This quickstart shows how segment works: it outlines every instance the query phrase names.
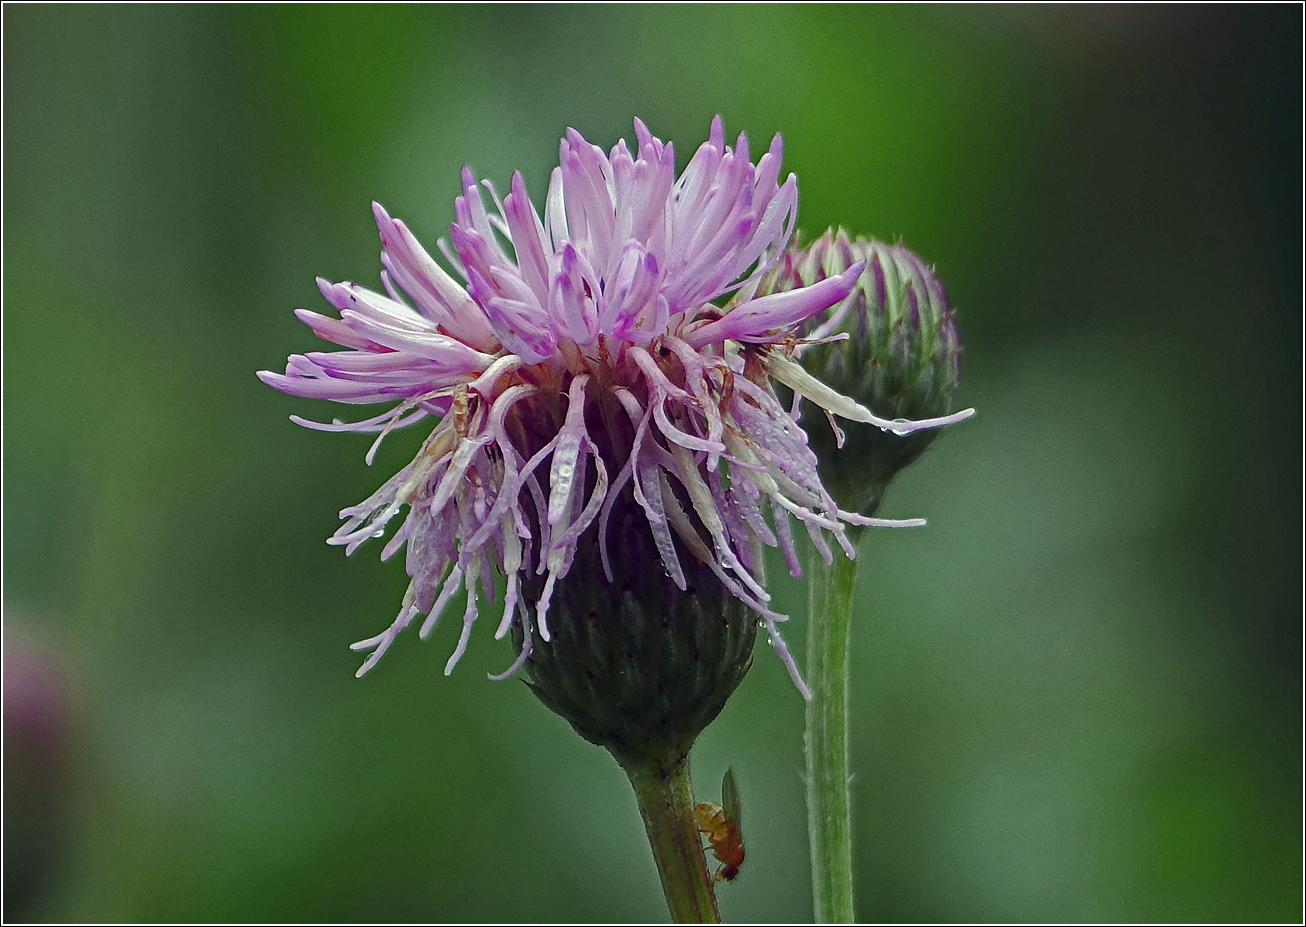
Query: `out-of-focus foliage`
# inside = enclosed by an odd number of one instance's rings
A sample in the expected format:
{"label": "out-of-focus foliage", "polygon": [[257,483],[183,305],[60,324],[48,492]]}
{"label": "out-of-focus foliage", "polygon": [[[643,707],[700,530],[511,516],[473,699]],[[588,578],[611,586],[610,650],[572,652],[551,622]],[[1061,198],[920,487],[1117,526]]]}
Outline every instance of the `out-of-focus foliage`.
{"label": "out-of-focus foliage", "polygon": [[[913,921],[1284,920],[1301,918],[1301,11],[1297,8],[611,7],[4,7],[3,374],[5,635],[46,659],[67,737],[59,793],[23,793],[21,741],[6,741],[5,867],[31,853],[32,803],[50,801],[45,870],[4,902],[9,920],[565,921],[661,919],[665,911],[632,798],[617,767],[513,682],[487,682],[513,655],[483,627],[452,678],[440,672],[458,629],[405,640],[362,682],[346,645],[387,625],[404,586],[401,565],[326,547],[337,510],[360,500],[410,456],[423,435],[397,434],[369,470],[364,438],[306,432],[285,417],[339,413],[272,392],[253,375],[317,344],[290,310],[322,306],[313,275],[376,283],[379,247],[368,204],[377,198],[431,243],[447,228],[464,160],[501,184],[519,167],[538,200],[568,124],[608,147],[640,116],[686,160],[717,112],[761,148],[779,130],[802,193],[800,224],[814,235],[830,225],[905,243],[936,265],[958,311],[966,352],[959,400],[980,415],[941,438],[889,495],[881,515],[930,517],[928,529],[868,535],[854,653],[856,841],[860,918]],[[801,698],[763,645],[752,673],[695,754],[702,794],[733,764],[747,808],[748,867],[720,896],[731,920],[804,920],[810,911],[801,786]],[[776,563],[771,576],[799,647],[805,594]]]}

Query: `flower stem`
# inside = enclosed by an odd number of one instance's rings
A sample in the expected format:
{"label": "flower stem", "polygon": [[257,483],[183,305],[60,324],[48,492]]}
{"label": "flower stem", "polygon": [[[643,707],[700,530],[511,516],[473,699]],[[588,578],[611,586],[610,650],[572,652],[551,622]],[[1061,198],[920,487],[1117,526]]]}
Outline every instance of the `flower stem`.
{"label": "flower stem", "polygon": [[720,923],[721,919],[704,855],[700,834],[693,815],[694,805],[690,789],[688,751],[673,750],[663,755],[648,755],[635,758],[618,757],[634,789],[670,913],[675,923]]}
{"label": "flower stem", "polygon": [[849,642],[857,562],[836,556],[832,565],[813,552],[809,565],[808,682],[814,695],[807,705],[805,741],[809,835],[815,919],[817,923],[854,923],[852,878],[848,742],[850,653]]}

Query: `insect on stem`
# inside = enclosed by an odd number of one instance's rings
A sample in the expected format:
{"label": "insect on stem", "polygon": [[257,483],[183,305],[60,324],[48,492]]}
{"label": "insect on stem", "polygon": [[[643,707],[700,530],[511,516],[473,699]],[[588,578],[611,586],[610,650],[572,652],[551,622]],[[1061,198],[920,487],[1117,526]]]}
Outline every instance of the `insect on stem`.
{"label": "insect on stem", "polygon": [[714,854],[721,864],[713,877],[713,881],[731,881],[737,877],[745,857],[745,852],[741,832],[741,812],[739,796],[731,768],[727,768],[722,781],[722,805],[702,801],[694,807],[694,815],[700,831],[707,836]]}

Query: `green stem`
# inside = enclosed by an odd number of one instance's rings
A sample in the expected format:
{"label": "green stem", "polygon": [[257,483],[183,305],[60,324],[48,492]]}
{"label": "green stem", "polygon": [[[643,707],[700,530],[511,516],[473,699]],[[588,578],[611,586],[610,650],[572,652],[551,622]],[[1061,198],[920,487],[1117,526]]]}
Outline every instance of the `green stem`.
{"label": "green stem", "polygon": [[678,750],[663,756],[646,756],[633,759],[618,757],[634,789],[672,919],[676,923],[721,923],[720,916],[704,854],[699,830],[693,815],[694,804],[690,788],[688,754]]}
{"label": "green stem", "polygon": [[848,743],[850,653],[849,645],[856,562],[836,555],[832,565],[813,552],[809,559],[808,681],[813,697],[807,704],[805,740],[809,834],[815,917],[816,923],[854,923],[852,878]]}

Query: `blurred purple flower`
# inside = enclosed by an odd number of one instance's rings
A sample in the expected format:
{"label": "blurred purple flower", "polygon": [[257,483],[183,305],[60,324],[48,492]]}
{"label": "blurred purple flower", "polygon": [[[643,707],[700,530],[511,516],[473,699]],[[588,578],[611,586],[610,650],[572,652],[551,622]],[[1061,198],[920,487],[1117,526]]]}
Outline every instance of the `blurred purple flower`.
{"label": "blurred purple flower", "polygon": [[[607,525],[615,504],[641,507],[664,570],[684,590],[683,554],[697,558],[737,598],[758,613],[800,690],[807,691],[780,636],[762,577],[761,543],[779,547],[798,576],[789,517],[797,518],[828,561],[827,533],[853,555],[842,524],[905,524],[840,511],[822,485],[805,435],[772,391],[772,377],[838,415],[902,433],[947,422],[888,422],[814,380],[791,359],[794,328],[846,298],[863,270],[862,261],[814,285],[754,299],[760,279],[784,251],[793,230],[798,197],[793,174],[780,184],[781,139],[753,164],[745,134],[728,148],[720,117],[681,175],[675,176],[674,152],[636,119],[637,153],[620,140],[608,155],[568,129],[540,218],[518,173],[502,201],[490,181],[481,181],[495,208],[488,210],[473,173],[465,169],[448,242],[438,244],[463,284],[438,265],[403,223],[373,204],[382,243],[384,295],[349,283],[318,282],[339,321],[302,308],[296,313],[317,335],[349,350],[290,356],[285,373],[259,372],[265,383],[292,395],[360,404],[394,403],[385,413],[356,423],[293,421],[326,431],[380,432],[367,461],[387,432],[431,416],[440,420],[414,460],[365,501],[340,513],[346,522],[329,541],[351,553],[408,506],[408,516],[381,553],[386,559],[406,545],[410,584],[397,617],[383,633],[352,645],[371,652],[357,674],[366,673],[419,613],[425,638],[458,588],[467,590],[461,638],[444,671],[450,672],[465,650],[481,596],[494,601],[496,570],[507,576],[499,638],[519,619],[525,631],[520,657],[499,679],[514,673],[530,655],[533,627],[546,642],[553,585],[570,570],[579,543],[598,543],[607,582],[613,581]],[[518,605],[522,580],[532,572],[546,578],[537,602]]]}
{"label": "blurred purple flower", "polygon": [[72,754],[73,702],[70,681],[56,652],[12,629],[12,610],[6,611],[3,647],[3,838],[3,913],[11,920],[28,921],[65,870],[68,832],[67,819]]}

